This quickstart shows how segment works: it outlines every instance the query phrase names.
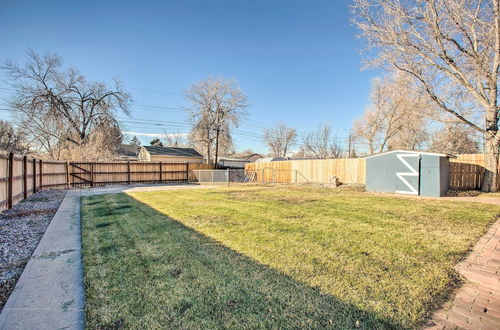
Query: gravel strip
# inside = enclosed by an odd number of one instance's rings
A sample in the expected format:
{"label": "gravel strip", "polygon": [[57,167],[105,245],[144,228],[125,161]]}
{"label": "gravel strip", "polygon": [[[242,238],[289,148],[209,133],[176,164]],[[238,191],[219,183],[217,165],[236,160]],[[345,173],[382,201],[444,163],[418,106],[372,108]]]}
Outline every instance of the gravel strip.
{"label": "gravel strip", "polygon": [[44,190],[31,196],[27,199],[17,204],[10,210],[5,211],[0,214],[0,311],[1,311],[23,270],[57,210],[66,193],[66,190]]}

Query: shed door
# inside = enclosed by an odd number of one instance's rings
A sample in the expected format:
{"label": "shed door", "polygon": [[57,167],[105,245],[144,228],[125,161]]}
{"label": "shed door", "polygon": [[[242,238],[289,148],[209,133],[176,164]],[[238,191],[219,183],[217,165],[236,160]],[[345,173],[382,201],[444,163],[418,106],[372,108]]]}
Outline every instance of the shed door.
{"label": "shed door", "polygon": [[396,179],[396,193],[408,194],[415,195],[419,195],[420,162],[420,154],[397,154]]}

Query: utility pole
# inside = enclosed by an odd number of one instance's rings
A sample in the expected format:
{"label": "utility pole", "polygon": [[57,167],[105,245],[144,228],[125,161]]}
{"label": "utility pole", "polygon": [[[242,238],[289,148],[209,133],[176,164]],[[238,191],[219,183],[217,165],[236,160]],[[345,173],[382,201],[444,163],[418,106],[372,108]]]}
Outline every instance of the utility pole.
{"label": "utility pole", "polygon": [[351,132],[349,132],[348,141],[348,158],[351,158],[351,149],[352,137]]}
{"label": "utility pole", "polygon": [[222,123],[224,122],[224,118],[220,113],[222,109],[217,106],[216,111],[216,122],[215,120],[216,125],[215,129],[216,131],[215,160],[215,168],[219,167],[218,166],[218,160],[219,140],[219,136],[222,130],[221,129]]}
{"label": "utility pole", "polygon": [[220,128],[219,124],[216,128],[216,137],[215,154],[215,168],[219,167],[218,166],[218,154],[219,140]]}

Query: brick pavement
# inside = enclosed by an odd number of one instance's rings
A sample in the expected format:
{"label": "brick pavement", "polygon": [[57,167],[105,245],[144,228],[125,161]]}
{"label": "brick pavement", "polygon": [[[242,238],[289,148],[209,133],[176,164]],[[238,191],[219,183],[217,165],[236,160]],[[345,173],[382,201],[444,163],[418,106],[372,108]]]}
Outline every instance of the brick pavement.
{"label": "brick pavement", "polygon": [[460,287],[451,301],[447,303],[439,310],[435,312],[424,328],[429,329],[500,329],[500,219],[493,224],[485,235],[478,241],[473,250],[467,258],[456,266],[457,271],[467,280],[465,284]]}

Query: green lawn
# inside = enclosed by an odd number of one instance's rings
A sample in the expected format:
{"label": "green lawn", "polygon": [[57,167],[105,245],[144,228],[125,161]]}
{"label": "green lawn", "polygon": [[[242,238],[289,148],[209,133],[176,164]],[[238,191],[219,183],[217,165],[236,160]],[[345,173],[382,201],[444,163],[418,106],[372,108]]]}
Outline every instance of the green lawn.
{"label": "green lawn", "polygon": [[241,187],[215,189],[142,192],[125,194],[83,197],[83,251],[86,292],[86,322],[88,328],[326,328],[414,328],[420,326],[425,317],[435,308],[459,281],[453,267],[500,213],[500,208],[489,205],[388,197],[355,192],[324,189],[289,187]]}

